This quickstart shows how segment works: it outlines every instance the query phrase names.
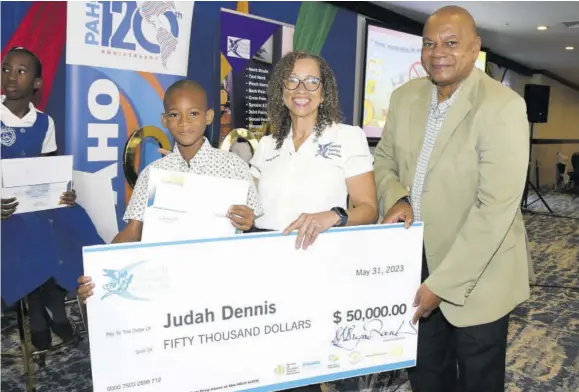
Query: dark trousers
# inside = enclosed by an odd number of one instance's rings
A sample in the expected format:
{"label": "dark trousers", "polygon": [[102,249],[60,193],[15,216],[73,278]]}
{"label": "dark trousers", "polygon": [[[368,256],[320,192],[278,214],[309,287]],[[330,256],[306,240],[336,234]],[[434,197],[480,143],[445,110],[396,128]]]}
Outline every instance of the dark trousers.
{"label": "dark trousers", "polygon": [[52,342],[51,329],[63,340],[70,340],[73,336],[73,330],[67,317],[65,309],[65,302],[66,292],[51,278],[27,296],[32,343],[36,348],[41,350],[49,348]]}
{"label": "dark trousers", "polygon": [[[452,326],[445,318],[440,309],[436,309],[429,317],[420,321],[419,328],[417,362],[417,367],[408,370],[412,392],[504,392],[507,340],[509,315],[498,320],[487,324],[461,328]],[[423,258],[423,270],[422,277],[423,281],[429,276],[425,258]]]}

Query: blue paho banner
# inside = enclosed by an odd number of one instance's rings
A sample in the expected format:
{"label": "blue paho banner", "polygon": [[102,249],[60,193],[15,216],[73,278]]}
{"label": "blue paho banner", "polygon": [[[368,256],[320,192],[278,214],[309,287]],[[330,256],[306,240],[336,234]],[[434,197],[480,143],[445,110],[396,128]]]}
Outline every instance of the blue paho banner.
{"label": "blue paho banner", "polygon": [[[67,25],[66,152],[74,156],[74,170],[111,177],[115,196],[117,217],[122,228],[122,217],[131,193],[123,172],[123,151],[128,137],[136,130],[144,126],[155,126],[163,129],[161,123],[162,103],[164,92],[169,85],[187,75],[191,25],[193,13],[193,2],[151,1],[68,1]],[[142,166],[159,157],[154,146],[150,145],[142,156]]]}

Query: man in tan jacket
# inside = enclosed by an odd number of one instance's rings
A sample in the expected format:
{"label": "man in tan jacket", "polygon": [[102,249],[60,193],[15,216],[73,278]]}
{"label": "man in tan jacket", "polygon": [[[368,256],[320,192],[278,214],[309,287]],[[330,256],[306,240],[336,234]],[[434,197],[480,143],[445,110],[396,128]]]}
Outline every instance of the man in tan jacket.
{"label": "man in tan jacket", "polygon": [[409,371],[413,392],[454,392],[458,383],[462,392],[504,392],[506,345],[509,313],[528,297],[532,269],[520,203],[525,183],[529,158],[529,128],[524,100],[517,94],[474,67],[481,45],[472,16],[463,8],[446,6],[430,16],[424,27],[422,63],[429,76],[408,82],[393,93],[386,124],[375,154],[375,174],[383,223],[423,221],[424,225],[423,283],[416,294],[414,323],[420,319],[417,366]]}

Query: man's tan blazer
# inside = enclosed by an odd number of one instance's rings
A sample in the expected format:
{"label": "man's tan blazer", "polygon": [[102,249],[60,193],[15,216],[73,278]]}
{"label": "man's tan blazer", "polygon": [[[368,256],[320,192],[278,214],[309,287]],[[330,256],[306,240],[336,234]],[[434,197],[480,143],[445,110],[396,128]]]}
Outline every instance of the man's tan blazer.
{"label": "man's tan blazer", "polygon": [[[529,124],[527,119],[525,101],[516,93],[475,68],[464,82],[456,100],[448,111],[430,159],[421,200],[421,217],[424,224],[424,244],[430,275],[425,282],[428,288],[443,299],[441,310],[450,323],[458,327],[464,327],[489,323],[504,316],[529,297],[533,272],[526,233],[520,207],[529,161]],[[433,85],[427,77],[410,81],[393,92],[382,138],[375,149],[375,174],[381,218],[399,200],[410,193],[427,123]]]}

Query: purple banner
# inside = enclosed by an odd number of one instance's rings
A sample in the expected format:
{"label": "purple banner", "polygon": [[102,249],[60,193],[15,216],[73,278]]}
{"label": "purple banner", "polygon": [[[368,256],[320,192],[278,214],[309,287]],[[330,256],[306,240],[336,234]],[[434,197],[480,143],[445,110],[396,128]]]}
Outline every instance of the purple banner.
{"label": "purple banner", "polygon": [[233,13],[221,12],[221,51],[226,57],[234,72],[243,71],[253,57],[259,52],[262,47],[272,36],[276,30],[280,29],[280,24]]}

